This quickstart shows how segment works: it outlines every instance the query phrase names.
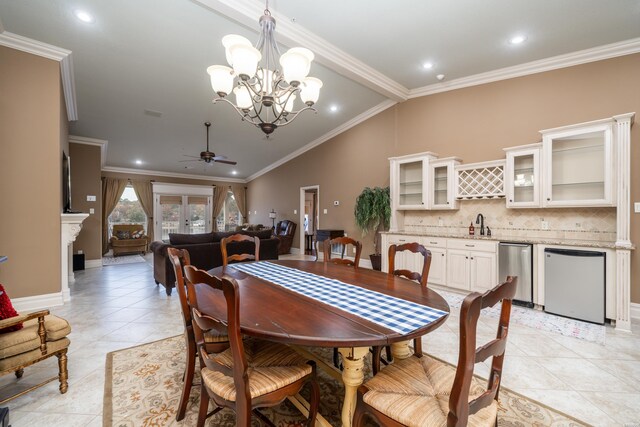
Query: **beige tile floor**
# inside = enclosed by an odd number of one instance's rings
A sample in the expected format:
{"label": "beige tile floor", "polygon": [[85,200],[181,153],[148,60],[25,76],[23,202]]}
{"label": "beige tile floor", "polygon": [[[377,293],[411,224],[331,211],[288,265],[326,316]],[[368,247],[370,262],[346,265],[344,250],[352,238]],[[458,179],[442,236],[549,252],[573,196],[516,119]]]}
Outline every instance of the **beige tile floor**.
{"label": "beige tile floor", "polygon": [[[56,381],[8,403],[12,426],[102,426],[105,360],[108,352],[180,334],[183,330],[177,294],[167,298],[163,287],[154,286],[151,263],[139,263],[92,269],[76,273],[76,283],[71,287],[72,301],[64,306],[53,308],[52,312],[68,319],[72,325],[71,344],[69,355],[69,391],[64,395],[59,394]],[[609,327],[605,346],[513,324],[507,350],[503,386],[523,394],[596,426],[640,425],[640,332],[640,322],[634,321],[634,334],[620,333]],[[457,359],[458,316],[454,311],[444,326],[424,338],[424,348],[432,354],[455,363]],[[12,374],[0,378],[0,396],[5,396],[20,387],[38,382],[56,372],[55,359],[27,369],[18,384]],[[488,338],[494,333],[494,319],[481,320],[479,331],[481,337]],[[477,365],[477,372],[482,375],[488,372],[488,365]]]}

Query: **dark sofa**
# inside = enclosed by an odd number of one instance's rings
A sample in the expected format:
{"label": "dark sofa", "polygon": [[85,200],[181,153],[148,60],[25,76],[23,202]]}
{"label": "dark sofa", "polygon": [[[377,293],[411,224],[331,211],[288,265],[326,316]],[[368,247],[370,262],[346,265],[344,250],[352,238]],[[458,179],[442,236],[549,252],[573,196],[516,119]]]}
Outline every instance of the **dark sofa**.
{"label": "dark sofa", "polygon": [[[222,265],[222,260],[220,242],[222,238],[235,234],[243,234],[260,237],[260,260],[278,259],[278,249],[280,241],[276,238],[271,236],[271,229],[261,231],[243,231],[239,233],[231,232],[217,232],[198,234],[169,234],[169,244],[161,241],[152,242],[150,248],[153,253],[154,263],[154,278],[156,283],[165,285],[167,295],[171,295],[172,290],[175,286],[175,276],[172,265],[168,257],[167,249],[171,247],[188,250],[190,256],[191,264],[200,269],[208,270]],[[244,253],[252,253],[255,245],[251,242],[238,242],[228,246],[229,254]]]}

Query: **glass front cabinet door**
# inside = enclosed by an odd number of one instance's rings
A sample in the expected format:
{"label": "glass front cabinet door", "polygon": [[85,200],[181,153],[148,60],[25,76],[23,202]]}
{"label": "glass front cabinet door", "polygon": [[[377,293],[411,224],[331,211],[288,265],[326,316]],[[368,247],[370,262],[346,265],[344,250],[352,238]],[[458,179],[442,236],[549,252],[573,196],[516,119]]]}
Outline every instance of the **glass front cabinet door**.
{"label": "glass front cabinet door", "polygon": [[401,210],[420,210],[429,208],[428,207],[429,160],[434,157],[426,153],[422,153],[421,155],[407,156],[391,159],[394,171],[392,177],[395,181],[393,184],[394,194],[391,195],[394,198],[395,208]]}
{"label": "glass front cabinet door", "polygon": [[430,175],[431,183],[430,190],[429,209],[438,210],[458,209],[457,200],[455,196],[455,166],[460,164],[460,160],[456,158],[448,158],[431,161],[429,165],[430,169]]}
{"label": "glass front cabinet door", "polygon": [[583,126],[578,125],[566,128],[543,131],[543,151],[545,167],[545,180],[543,200],[543,206],[548,207],[609,206],[615,206],[613,190],[613,120],[607,120],[597,123],[593,122]]}
{"label": "glass front cabinet door", "polygon": [[506,153],[505,189],[506,193],[506,207],[514,208],[540,207],[540,155],[542,143],[510,148],[505,149]]}

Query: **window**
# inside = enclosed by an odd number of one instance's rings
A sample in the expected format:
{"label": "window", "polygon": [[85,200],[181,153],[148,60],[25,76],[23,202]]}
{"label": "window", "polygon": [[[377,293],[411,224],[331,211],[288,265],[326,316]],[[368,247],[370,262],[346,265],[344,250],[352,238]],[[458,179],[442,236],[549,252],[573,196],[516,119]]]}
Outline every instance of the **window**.
{"label": "window", "polygon": [[224,205],[219,215],[218,215],[216,223],[218,231],[235,231],[236,226],[243,224],[243,219],[238,208],[233,191],[228,190]]}
{"label": "window", "polygon": [[132,186],[128,185],[125,189],[118,203],[108,218],[109,230],[109,235],[111,235],[113,224],[139,224],[143,225],[146,234],[147,218]]}

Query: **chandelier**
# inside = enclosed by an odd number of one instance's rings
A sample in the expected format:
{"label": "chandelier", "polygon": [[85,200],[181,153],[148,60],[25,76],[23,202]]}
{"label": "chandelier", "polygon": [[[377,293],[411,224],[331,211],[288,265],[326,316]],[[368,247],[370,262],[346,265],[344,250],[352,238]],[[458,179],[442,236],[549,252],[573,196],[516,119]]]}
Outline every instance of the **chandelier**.
{"label": "chandelier", "polygon": [[[224,101],[233,107],[242,119],[258,127],[268,136],[277,128],[291,123],[302,111],[309,110],[316,111],[312,106],[318,101],[322,81],[313,77],[307,77],[315,55],[309,50],[299,47],[291,48],[281,56],[274,34],[276,23],[269,10],[267,1],[264,13],[259,20],[261,32],[255,47],[244,37],[232,34],[222,38],[222,43],[225,48],[226,60],[231,67],[220,65],[214,65],[207,68],[213,90],[218,96],[213,102]],[[297,97],[304,105],[298,110],[294,110]],[[235,104],[227,97],[232,91],[235,96]]]}

